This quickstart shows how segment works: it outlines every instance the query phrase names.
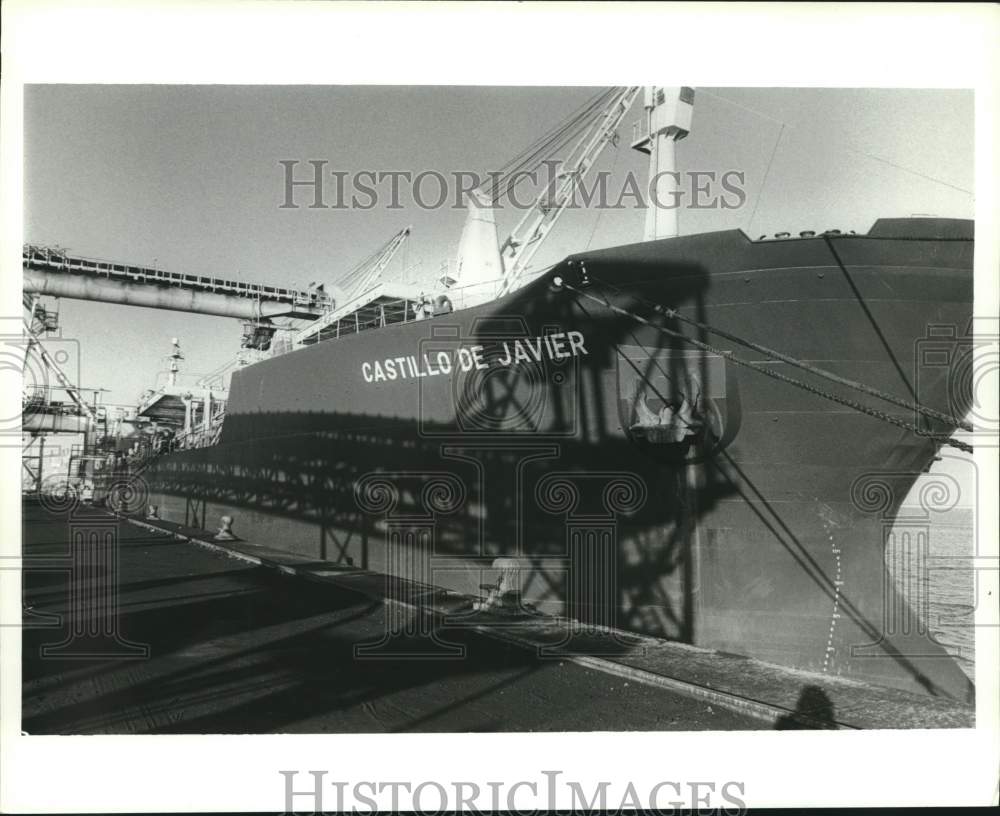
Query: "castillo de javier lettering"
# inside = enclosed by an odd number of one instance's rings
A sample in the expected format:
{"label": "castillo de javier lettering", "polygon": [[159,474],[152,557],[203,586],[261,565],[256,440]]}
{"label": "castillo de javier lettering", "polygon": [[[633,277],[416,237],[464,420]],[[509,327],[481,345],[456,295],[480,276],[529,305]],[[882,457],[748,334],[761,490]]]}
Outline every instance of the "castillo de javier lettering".
{"label": "castillo de javier lettering", "polygon": [[363,362],[361,366],[362,378],[368,383],[373,383],[405,379],[416,379],[429,376],[447,375],[454,371],[484,370],[493,367],[507,367],[524,363],[538,363],[548,360],[560,360],[588,354],[583,334],[578,331],[568,331],[509,341],[503,341],[496,345],[499,352],[487,356],[483,345],[461,346],[452,351],[445,350],[414,355],[406,355]]}

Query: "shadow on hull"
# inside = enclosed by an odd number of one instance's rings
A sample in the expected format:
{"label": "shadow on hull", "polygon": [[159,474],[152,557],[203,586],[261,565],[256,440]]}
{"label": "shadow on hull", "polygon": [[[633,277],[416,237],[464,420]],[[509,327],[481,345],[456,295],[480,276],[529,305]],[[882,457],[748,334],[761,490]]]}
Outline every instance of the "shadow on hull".
{"label": "shadow on hull", "polygon": [[[475,595],[496,578],[495,558],[517,557],[524,598],[540,610],[706,646],[818,672],[867,679],[927,693],[971,700],[972,685],[895,590],[883,560],[887,530],[911,485],[933,460],[939,444],[922,432],[947,436],[955,427],[938,421],[913,433],[766,375],[788,370],[784,363],[757,359],[758,371],[735,365],[726,355],[747,349],[671,317],[671,310],[907,399],[962,417],[969,397],[950,393],[949,371],[908,365],[932,325],[966,326],[971,314],[971,240],[935,234],[953,224],[892,224],[865,236],[756,244],[737,231],[656,242],[577,256],[508,298],[432,320],[396,325],[313,346],[248,367],[234,375],[221,445],[160,458],[144,472],[151,496],[171,520],[209,528],[222,513],[234,514],[242,536],[323,559],[405,577]],[[559,275],[654,323],[642,323],[552,284]],[[807,386],[846,396],[826,380],[795,371]],[[713,345],[697,348],[679,335]]]}

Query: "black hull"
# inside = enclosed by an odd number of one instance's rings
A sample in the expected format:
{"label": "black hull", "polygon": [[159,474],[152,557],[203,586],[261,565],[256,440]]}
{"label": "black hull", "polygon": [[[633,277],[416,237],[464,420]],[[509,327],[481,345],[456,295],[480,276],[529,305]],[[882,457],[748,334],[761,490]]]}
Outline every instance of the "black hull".
{"label": "black hull", "polygon": [[[145,471],[152,500],[172,520],[210,527],[223,512],[236,516],[237,533],[325,560],[398,574],[474,595],[490,580],[497,555],[516,555],[526,565],[525,599],[541,609],[798,667],[968,700],[973,688],[959,668],[917,621],[888,581],[883,556],[885,538],[905,494],[933,460],[939,443],[699,350],[551,283],[555,276],[578,282],[581,259],[592,282],[587,292],[651,317],[650,301],[895,395],[962,417],[969,405],[949,390],[950,366],[920,366],[917,352],[932,326],[951,326],[961,338],[972,316],[972,224],[928,219],[879,222],[868,235],[755,243],[737,231],[648,243],[580,255],[506,299],[434,319],[388,327],[316,345],[251,366],[234,375],[221,444],[162,457]],[[655,412],[664,388],[701,388],[706,422],[694,438],[676,443],[636,427],[636,383]],[[662,316],[664,325],[840,396],[859,395]],[[543,360],[500,364],[514,343],[562,332],[562,346],[534,344]],[[481,345],[485,368],[460,371],[458,349]],[[918,419],[906,410],[864,396],[859,399],[909,423]],[[928,430],[947,436],[955,427],[921,420]],[[398,358],[392,379],[384,362]]]}

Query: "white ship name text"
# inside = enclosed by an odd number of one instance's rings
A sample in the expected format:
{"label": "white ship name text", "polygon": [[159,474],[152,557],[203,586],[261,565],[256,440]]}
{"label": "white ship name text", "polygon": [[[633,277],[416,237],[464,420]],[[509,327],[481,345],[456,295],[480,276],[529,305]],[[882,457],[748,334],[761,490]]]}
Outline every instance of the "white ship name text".
{"label": "white ship name text", "polygon": [[483,345],[461,346],[453,351],[438,351],[363,362],[361,366],[362,377],[366,383],[374,383],[451,374],[458,371],[484,370],[493,367],[509,367],[527,363],[537,363],[549,360],[561,360],[588,354],[582,333],[575,331],[555,333],[537,337],[503,341],[497,344],[497,353],[486,357]]}

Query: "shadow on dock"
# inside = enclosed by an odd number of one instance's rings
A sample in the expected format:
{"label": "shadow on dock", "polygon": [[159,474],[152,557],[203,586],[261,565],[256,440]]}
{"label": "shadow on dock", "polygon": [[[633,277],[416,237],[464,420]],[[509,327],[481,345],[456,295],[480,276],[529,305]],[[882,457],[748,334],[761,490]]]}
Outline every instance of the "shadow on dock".
{"label": "shadow on dock", "polygon": [[775,730],[814,730],[837,729],[833,704],[826,692],[817,686],[808,685],[803,688],[794,712],[779,718],[774,725]]}

